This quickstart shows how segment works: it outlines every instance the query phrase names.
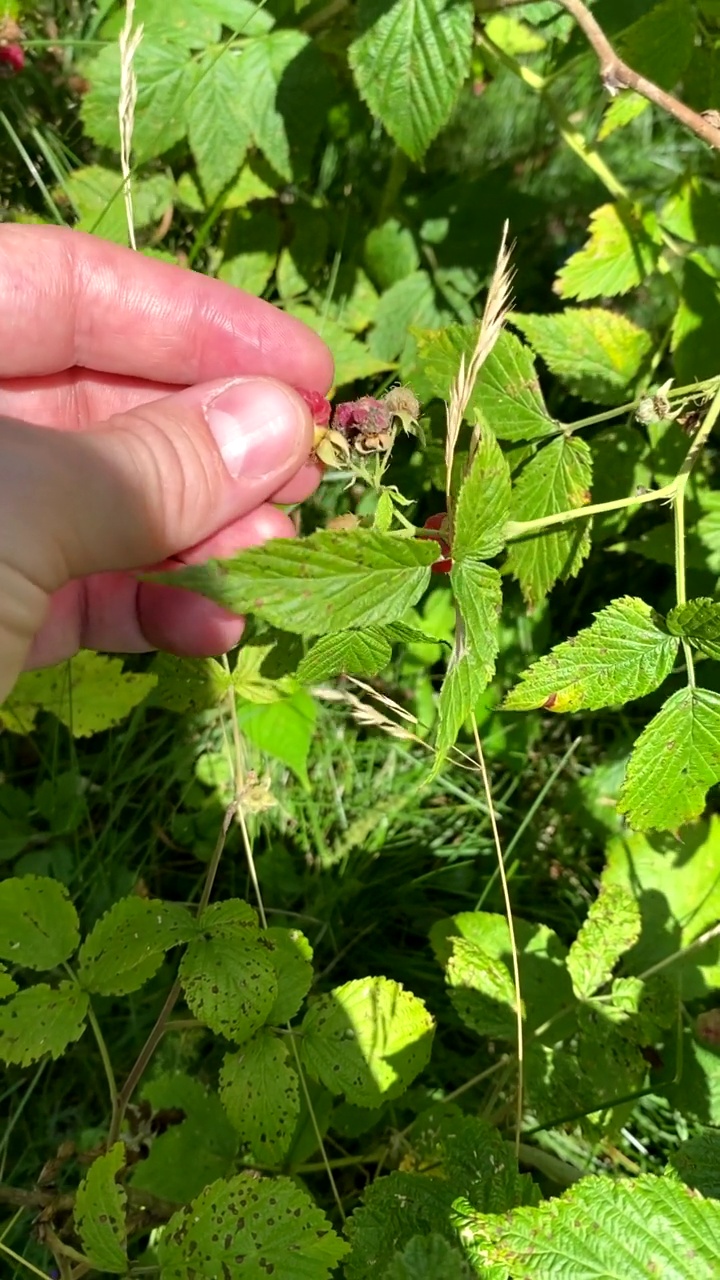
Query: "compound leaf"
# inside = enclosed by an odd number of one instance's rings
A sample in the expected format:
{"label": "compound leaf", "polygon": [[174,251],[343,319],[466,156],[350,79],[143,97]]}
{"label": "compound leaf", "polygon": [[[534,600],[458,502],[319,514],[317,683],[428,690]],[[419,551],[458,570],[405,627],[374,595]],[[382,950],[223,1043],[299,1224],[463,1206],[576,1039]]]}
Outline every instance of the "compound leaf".
{"label": "compound leaf", "polygon": [[[133,138],[133,154],[138,164],[159,156],[184,139],[187,131],[188,112],[197,78],[197,66],[181,43],[166,39],[158,40],[148,36],[141,41],[134,58],[138,89]],[[82,101],[81,115],[86,132],[100,146],[116,152],[120,149],[117,105],[120,89],[120,62],[118,45],[113,41],[85,66],[84,73],[91,84]],[[165,5],[164,22],[168,20],[168,11]]]}
{"label": "compound leaf", "polygon": [[696,688],[679,689],[668,699],[637,740],[630,758],[618,808],[636,830],[674,830],[700,816],[708,789],[720,780],[720,696],[714,692]]}
{"label": "compound leaf", "polygon": [[[549,443],[527,463],[514,487],[512,512],[513,520],[527,521],[582,507],[590,501],[590,488],[592,473],[592,455],[586,443],[575,437],[561,436]],[[508,552],[508,567],[519,582],[525,599],[530,607],[536,606],[545,596],[558,579],[564,581],[577,574],[590,549],[589,520],[578,518],[554,529],[544,530],[513,541]]]}
{"label": "compound leaf", "polygon": [[696,598],[673,608],[668,615],[667,622],[669,629],[674,635],[687,638],[697,647],[711,658],[720,659],[720,603],[709,598]]}
{"label": "compound leaf", "polygon": [[584,399],[603,404],[615,404],[627,394],[652,346],[650,335],[624,315],[601,308],[567,308],[558,314],[544,315],[513,315],[512,320],[550,369],[570,391]]}
{"label": "compound leaf", "polygon": [[469,1204],[458,1205],[453,1218],[467,1253],[476,1269],[502,1266],[502,1275],[514,1280],[556,1280],[560,1276],[622,1276],[622,1280],[646,1280],[649,1275],[673,1276],[674,1280],[711,1280],[716,1275],[720,1244],[720,1205],[695,1195],[671,1179],[645,1174],[633,1179],[615,1180],[600,1176],[586,1176],[560,1198],[547,1200],[535,1208],[518,1208],[505,1215],[476,1214]]}
{"label": "compound leaf", "polygon": [[323,530],[303,539],[275,539],[263,547],[244,550],[232,559],[183,568],[169,575],[155,574],[152,579],[199,592],[237,614],[254,613],[281,628],[304,635],[321,635],[342,630],[400,619],[426,589],[437,550],[434,542],[369,531],[338,532]]}
{"label": "compound leaf", "polygon": [[335,1233],[323,1212],[316,1208],[308,1193],[289,1177],[260,1178],[250,1173],[242,1173],[234,1177],[212,1183],[195,1199],[171,1218],[156,1247],[163,1280],[187,1280],[190,1273],[198,1280],[214,1280],[219,1274],[236,1275],[240,1266],[248,1277],[275,1273],[278,1277],[292,1275],[294,1280],[327,1280],[332,1270],[348,1250],[348,1245]]}
{"label": "compound leaf", "polygon": [[456,564],[469,555],[479,559],[489,559],[499,554],[504,545],[504,529],[510,514],[511,483],[508,463],[491,430],[485,426],[473,458],[471,465],[458,494],[455,510],[452,555]]}
{"label": "compound leaf", "polygon": [[67,960],[75,950],[80,940],[77,913],[64,886],[48,876],[28,875],[9,878],[0,882],[0,958],[34,970],[49,970]]}
{"label": "compound leaf", "polygon": [[125,1213],[127,1198],[125,1192],[116,1182],[116,1176],[126,1163],[124,1143],[119,1142],[94,1161],[78,1189],[74,1209],[75,1226],[88,1259],[98,1270],[115,1274],[126,1274],[128,1267],[126,1244]]}
{"label": "compound leaf", "polygon": [[16,994],[0,1006],[0,1058],[10,1064],[25,1066],[49,1053],[56,1060],[69,1044],[79,1038],[83,1032],[89,1003],[88,996],[74,982],[64,981],[55,990],[46,984],[37,984]]}
{"label": "compound leaf", "polygon": [[608,982],[618,961],[638,940],[641,930],[640,910],[635,897],[620,885],[605,885],[591,906],[588,914],[568,953],[567,964],[575,993],[582,1000],[587,999]]}
{"label": "compound leaf", "polygon": [[303,1020],[301,1050],[304,1063],[311,1075],[334,1094],[343,1093],[351,1104],[372,1108],[403,1093],[429,1061],[435,1023],[423,1002],[396,982],[383,976],[351,981],[321,997],[311,1005]]}
{"label": "compound leaf", "polygon": [[621,200],[614,204],[605,204],[594,211],[590,219],[590,236],[583,248],[570,257],[558,274],[555,288],[562,298],[574,298],[580,301],[623,294],[640,284],[655,268],[660,252],[654,218],[644,213],[627,200]]}
{"label": "compound leaf", "polygon": [[448,119],[470,66],[472,46],[473,8],[466,0],[459,0],[449,5],[442,0],[396,0],[388,6],[387,0],[359,0],[358,21],[361,33],[351,46],[348,55],[359,91],[373,115],[377,117],[400,147],[415,161],[421,159],[427,147]]}
{"label": "compound leaf", "polygon": [[280,1164],[287,1153],[299,1115],[299,1083],[297,1073],[288,1063],[288,1047],[268,1030],[260,1030],[236,1052],[225,1056],[220,1074],[219,1084],[221,1101],[232,1124],[254,1159],[263,1164]]}
{"label": "compound leaf", "polygon": [[539,707],[559,713],[623,704],[631,699],[641,697],[658,687],[672,671],[678,648],[677,638],[669,634],[660,617],[641,599],[624,596],[595,614],[595,623],[561,644],[520,675],[521,683],[508,693],[504,707],[509,710],[524,710]]}
{"label": "compound leaf", "polygon": [[102,995],[124,995],[138,989],[158,971],[167,950],[192,938],[197,932],[197,924],[188,910],[179,904],[132,896],[116,902],[95,925],[80,949],[78,979],[85,990]]}
{"label": "compound leaf", "polygon": [[236,1043],[246,1041],[265,1021],[278,995],[278,980],[271,956],[271,946],[261,935],[255,923],[255,914],[249,906],[240,900],[229,899],[209,907],[199,920],[201,935],[193,940],[182,958],[179,973],[187,1003],[195,1017],[219,1034]]}

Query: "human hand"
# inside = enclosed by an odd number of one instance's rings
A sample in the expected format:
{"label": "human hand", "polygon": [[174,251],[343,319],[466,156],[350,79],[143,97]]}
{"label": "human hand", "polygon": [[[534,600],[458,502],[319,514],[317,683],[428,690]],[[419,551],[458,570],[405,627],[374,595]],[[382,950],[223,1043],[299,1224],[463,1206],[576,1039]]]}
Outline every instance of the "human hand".
{"label": "human hand", "polygon": [[315,333],[270,305],[225,284],[76,232],[50,226],[0,226],[0,626],[0,703],[23,668],[56,663],[82,647],[128,652],[160,648],[191,657],[223,652],[239,640],[243,623],[206,600],[178,590],[137,581],[129,571],[159,564],[196,562],[294,532],[290,519],[271,504],[303,501],[317,484],[318,470],[308,462],[313,437],[310,412],[292,386],[325,393],[333,377],[330,353]]}

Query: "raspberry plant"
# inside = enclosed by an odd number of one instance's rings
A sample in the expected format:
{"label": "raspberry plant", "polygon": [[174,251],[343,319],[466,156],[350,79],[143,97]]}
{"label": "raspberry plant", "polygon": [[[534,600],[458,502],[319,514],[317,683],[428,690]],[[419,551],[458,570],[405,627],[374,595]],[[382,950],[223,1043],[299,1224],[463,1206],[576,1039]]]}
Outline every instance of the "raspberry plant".
{"label": "raspberry plant", "polygon": [[[0,1248],[14,1275],[204,1277],[411,1278],[715,1275],[720,1251],[718,1014],[720,703],[719,535],[714,430],[720,405],[716,68],[719,18],[714,0],[545,2],[511,8],[486,0],[368,0],[255,5],[251,0],[136,0],[138,104],[121,154],[118,105],[124,4],[0,8],[0,121],[5,133],[6,217],[59,220],[263,295],[320,331],[337,359],[332,403],[309,394],[325,481],[301,517],[300,534],[166,579],[250,618],[245,641],[229,659],[128,661],[84,652],[66,669],[25,673],[0,711],[5,747],[0,793],[0,1056],[8,1068],[8,1097],[88,1071],[90,1101],[61,1110],[39,1167],[0,1184],[9,1217]],[[88,863],[112,861],[93,841],[101,786],[89,782],[93,745],[138,723],[192,747],[148,882],[139,856],[98,895]],[[27,747],[58,722],[73,736],[69,766],[27,787]],[[339,762],[346,736],[372,759],[370,786],[348,822]],[[414,804],[424,851],[392,881],[407,806]],[[442,861],[431,853],[451,794],[465,806]],[[635,1137],[650,1107],[677,1125],[673,1141]],[[201,870],[190,882],[164,868],[181,847]],[[357,962],[349,920],[366,911],[368,944]],[[106,837],[123,826],[122,805],[106,820]],[[578,765],[554,808],[548,795]]]}

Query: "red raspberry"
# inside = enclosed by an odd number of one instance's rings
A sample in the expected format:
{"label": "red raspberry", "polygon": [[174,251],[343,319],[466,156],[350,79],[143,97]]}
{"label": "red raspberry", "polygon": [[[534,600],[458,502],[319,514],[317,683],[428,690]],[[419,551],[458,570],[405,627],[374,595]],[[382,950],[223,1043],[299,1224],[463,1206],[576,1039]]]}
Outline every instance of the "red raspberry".
{"label": "red raspberry", "polygon": [[328,426],[331,414],[331,406],[328,400],[318,392],[297,388],[299,394],[304,400],[312,412],[314,423],[318,426]]}
{"label": "red raspberry", "polygon": [[17,74],[23,70],[25,63],[25,55],[21,46],[17,44],[0,45],[0,65],[4,64],[8,69],[8,74]]}
{"label": "red raspberry", "polygon": [[432,573],[448,573],[452,567],[452,560],[450,556],[450,545],[439,531],[447,524],[447,513],[439,513],[427,518],[423,528],[433,531],[433,540],[437,541],[443,554],[441,558],[435,561],[431,567]]}
{"label": "red raspberry", "polygon": [[333,425],[336,429],[343,431],[361,428],[372,434],[380,434],[390,429],[392,414],[386,404],[373,397],[365,396],[353,401],[340,403],[336,408]]}

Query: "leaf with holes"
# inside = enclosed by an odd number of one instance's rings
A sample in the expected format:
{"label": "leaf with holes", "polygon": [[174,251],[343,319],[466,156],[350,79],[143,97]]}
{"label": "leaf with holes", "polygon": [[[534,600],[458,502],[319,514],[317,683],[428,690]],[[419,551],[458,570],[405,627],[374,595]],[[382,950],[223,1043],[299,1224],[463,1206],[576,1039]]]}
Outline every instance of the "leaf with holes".
{"label": "leaf with holes", "polygon": [[427,541],[361,530],[342,532],[323,530],[303,539],[275,539],[264,546],[239,552],[234,558],[181,569],[170,574],[154,574],[151,579],[201,593],[236,614],[254,613],[281,628],[304,635],[321,635],[349,628],[399,620],[421,595],[430,581],[430,566],[436,557],[436,545]]}
{"label": "leaf with holes", "polygon": [[618,808],[636,830],[676,830],[701,815],[707,791],[720,780],[720,696],[714,692],[696,688],[685,688],[672,695],[636,741],[630,758]]}
{"label": "leaf with holes", "polygon": [[7,1063],[26,1066],[48,1054],[56,1060],[67,1046],[82,1035],[89,1004],[88,995],[73,982],[63,981],[55,990],[46,984],[37,984],[14,995],[0,1007],[0,1058]]}
{"label": "leaf with holes", "polygon": [[264,1023],[277,997],[278,980],[271,956],[271,947],[253,923],[254,913],[243,901],[230,899],[208,908],[198,922],[201,934],[192,941],[182,959],[179,974],[187,1003],[195,1017],[219,1034],[236,1043],[244,1042]]}
{"label": "leaf with holes", "polygon": [[125,1164],[125,1147],[119,1141],[104,1154],[95,1159],[77,1192],[74,1209],[75,1227],[87,1258],[97,1270],[125,1275],[128,1268],[125,1219],[127,1199],[125,1191],[117,1184],[116,1177]]}
{"label": "leaf with holes", "polygon": [[663,621],[649,605],[637,598],[623,597],[597,613],[593,624],[543,657],[520,676],[521,683],[509,692],[504,705],[507,710],[524,710],[540,707],[559,713],[623,704],[632,699],[642,697],[660,686],[672,671],[678,648],[677,639],[668,633]]}
{"label": "leaf with holes", "polygon": [[179,904],[130,896],[115,903],[96,924],[80,948],[78,978],[84,989],[102,995],[124,995],[138,989],[158,971],[168,949],[188,941],[196,935],[198,926],[188,910]]}
{"label": "leaf with holes", "polygon": [[640,910],[635,897],[621,886],[603,885],[568,953],[567,964],[576,996],[582,1000],[587,999],[608,982],[618,961],[638,940],[641,930]]}
{"label": "leaf with holes", "polygon": [[381,976],[351,981],[321,997],[311,1005],[302,1023],[301,1052],[304,1064],[311,1075],[334,1094],[343,1093],[351,1104],[367,1107],[377,1107],[384,1101],[400,1096],[409,1086],[429,1060],[434,1030],[434,1021],[422,1001],[393,980]]}
{"label": "leaf with holes", "polygon": [[157,1254],[163,1280],[188,1280],[190,1273],[198,1280],[214,1280],[219,1275],[236,1275],[241,1267],[248,1277],[275,1274],[279,1277],[292,1275],[293,1280],[327,1280],[349,1246],[335,1233],[323,1212],[316,1207],[308,1193],[290,1177],[260,1178],[251,1173],[242,1173],[232,1178],[211,1184],[194,1200],[170,1219],[157,1244]]}
{"label": "leaf with holes", "polygon": [[[592,472],[592,455],[586,443],[575,437],[561,436],[544,447],[525,465],[513,490],[512,520],[530,521],[584,506],[589,503]],[[578,518],[554,529],[543,530],[514,540],[509,548],[508,567],[520,584],[525,599],[530,607],[536,607],[558,580],[565,581],[577,574],[590,549],[589,520]]]}
{"label": "leaf with holes", "polygon": [[380,120],[391,136],[412,160],[421,159],[428,145],[447,121],[470,68],[472,45],[473,9],[468,0],[457,0],[449,5],[443,0],[396,0],[391,6],[384,0],[360,0],[357,17],[360,33],[350,48],[348,55],[358,89],[373,115]]}
{"label": "leaf with holes", "polygon": [[220,1098],[230,1120],[241,1139],[248,1147],[252,1158],[262,1164],[276,1165],[282,1162],[288,1151],[299,1115],[299,1084],[297,1072],[288,1062],[288,1046],[269,1031],[261,1030],[234,1053],[225,1055],[219,1079]]}
{"label": "leaf with holes", "polygon": [[264,937],[272,943],[270,958],[277,975],[278,994],[266,1020],[272,1025],[279,1025],[286,1022],[295,1015],[310,988],[313,978],[312,958],[314,950],[300,929],[275,926],[265,930]]}
{"label": "leaf with holes", "polygon": [[5,879],[0,882],[0,958],[34,970],[50,970],[67,960],[76,949],[80,940],[77,913],[64,886],[57,881],[46,876],[29,875]]}

